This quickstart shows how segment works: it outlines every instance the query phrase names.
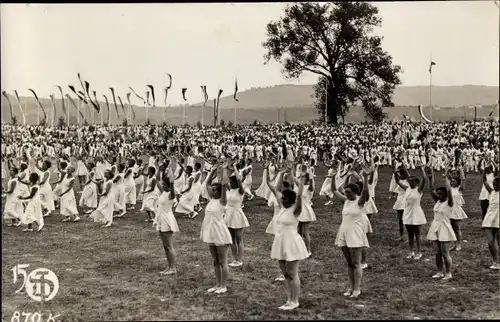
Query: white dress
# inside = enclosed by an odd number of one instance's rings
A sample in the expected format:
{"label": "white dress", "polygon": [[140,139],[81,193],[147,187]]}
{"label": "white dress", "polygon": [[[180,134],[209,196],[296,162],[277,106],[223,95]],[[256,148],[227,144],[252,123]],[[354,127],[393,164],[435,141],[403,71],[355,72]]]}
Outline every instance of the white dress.
{"label": "white dress", "polygon": [[408,187],[405,192],[404,197],[405,202],[405,206],[403,214],[403,225],[422,225],[427,223],[425,215],[421,206],[421,201],[422,193],[418,192],[418,188],[411,189],[413,188]]}
{"label": "white dress", "polygon": [[[26,225],[35,222],[40,226],[44,225],[44,220],[43,216],[41,200],[40,195],[40,187],[36,185],[28,189],[28,196],[32,188],[39,188],[35,194],[32,198],[27,201],[27,206],[22,215],[17,217],[21,219],[21,223]],[[22,196],[27,198],[27,195]]]}
{"label": "white dress", "polygon": [[[273,207],[274,211],[273,216],[266,229],[266,233],[271,234],[276,234],[277,220],[281,210],[280,205],[276,202]],[[277,198],[281,198],[281,193],[279,192],[277,192],[278,196]],[[276,197],[275,198],[273,193],[274,200]]]}
{"label": "white dress", "polygon": [[[92,213],[89,217],[95,221],[93,222],[108,223],[112,223],[113,219],[114,199],[114,195],[112,195],[112,187],[109,192],[106,196],[100,196],[99,204],[96,210],[92,212]],[[104,183],[104,191],[109,186],[111,187],[113,184],[112,180],[108,180],[108,181]]]}
{"label": "white dress", "polygon": [[85,164],[82,160],[78,160],[77,163],[76,175],[79,176],[84,176],[88,174],[88,170]]}
{"label": "white dress", "polygon": [[[157,187],[155,186],[153,191],[144,194],[143,197],[143,201],[142,206],[140,211],[145,211],[143,210],[154,212],[156,209],[156,204],[159,197],[159,191]],[[146,187],[144,190],[147,191],[151,190],[154,177],[151,178],[147,178],[145,183]]]}
{"label": "white dress", "polygon": [[220,246],[232,244],[232,239],[229,230],[224,221],[224,207],[220,203],[220,199],[211,199],[206,206],[204,218],[201,227],[200,234],[200,238],[203,242],[217,246]]}
{"label": "white dress", "polygon": [[239,194],[239,189],[232,189],[227,192],[227,202],[224,219],[227,227],[234,229],[239,229],[249,227],[249,223],[241,207],[242,206],[244,195]]}
{"label": "white dress", "polygon": [[437,201],[434,207],[434,218],[431,224],[427,235],[427,239],[433,241],[448,242],[457,240],[455,234],[451,225],[450,219],[452,211],[452,207],[448,206],[448,201],[441,202]]}
{"label": "white dress", "polygon": [[462,207],[465,203],[465,201],[462,194],[459,189],[459,187],[452,187],[451,190],[452,195],[454,204],[452,208],[451,219],[456,220],[460,220],[467,219],[468,217]]}
{"label": "white dress", "polygon": [[299,222],[311,222],[316,221],[316,218],[314,210],[313,210],[311,205],[311,201],[313,194],[314,191],[310,191],[309,189],[309,185],[305,185],[303,189],[302,196],[301,195],[302,201],[302,207],[300,215],[298,217]]}
{"label": "white dress", "polygon": [[144,170],[144,168],[143,166],[139,166],[134,174],[135,177],[139,172],[140,175],[136,178],[134,179],[136,187],[136,194],[137,192],[136,202],[138,201],[142,201],[143,199],[144,178],[144,175],[142,174]]}
{"label": "white dress", "polygon": [[176,201],[175,198],[170,200],[170,192],[162,192],[158,199],[157,207],[155,213],[155,217],[153,225],[159,232],[179,232],[179,228],[172,209],[173,206]]}
{"label": "white dress", "polygon": [[321,196],[327,196],[331,198],[333,198],[334,195],[331,189],[331,187],[332,177],[335,176],[335,170],[331,168],[328,171],[327,175],[321,187],[319,194]]}
{"label": "white dress", "polygon": [[[182,190],[185,184],[186,178],[186,173],[183,171],[179,178],[174,180],[174,189],[177,195],[178,194],[182,191]],[[177,175],[178,177],[181,170],[181,167],[178,165],[174,173],[174,177],[177,178]]]}
{"label": "white dress", "polygon": [[271,258],[277,260],[283,260],[291,262],[291,261],[302,260],[309,257],[309,255],[305,244],[302,238],[297,231],[299,220],[294,214],[294,206],[287,208],[282,208],[277,216],[276,223],[276,231],[273,242],[271,252]]}
{"label": "white dress", "polygon": [[134,171],[132,170],[130,174],[125,178],[123,179],[124,193],[125,203],[127,204],[134,205],[136,204],[137,194],[136,187],[136,183],[134,179]]}
{"label": "white dress", "polygon": [[21,186],[25,186],[23,184],[17,181],[17,178],[10,178],[7,185],[8,190],[11,190],[13,184],[15,181],[16,186],[11,194],[8,194],[6,200],[3,213],[5,219],[18,219],[22,214],[24,209],[22,203],[17,197],[22,196],[22,190]]}
{"label": "white dress", "polygon": [[359,197],[354,200],[345,200],[342,212],[342,221],[337,234],[335,244],[340,247],[358,248],[361,247],[369,247],[367,235],[371,230],[371,225],[366,219],[366,214],[364,217],[364,207],[359,206]]}
{"label": "white dress", "polygon": [[[53,191],[53,195],[54,201],[58,201],[59,199],[59,195],[61,192],[61,183],[57,183],[54,188]],[[62,176],[62,173],[57,170],[56,171],[57,177],[57,181],[60,181]]]}
{"label": "white dress", "polygon": [[247,175],[242,183],[243,188],[246,193],[250,195],[251,193],[251,189],[253,182],[252,173],[253,175],[253,169],[252,165],[250,165],[244,169],[246,170],[244,171],[249,170],[248,174]]}
{"label": "white dress", "polygon": [[[80,197],[79,204],[80,207],[97,208],[98,202],[97,187],[95,183],[94,182],[90,182],[90,183],[84,186],[83,189],[82,193]],[[85,180],[87,181],[94,176],[94,172],[92,170],[88,175],[87,173]]]}
{"label": "white dress", "polygon": [[112,190],[114,197],[114,211],[122,211],[126,209],[125,198],[125,190],[123,182],[124,182],[123,175],[122,173],[117,173],[115,177],[115,178],[119,178],[117,182],[113,184],[112,189]]}
{"label": "white dress", "polygon": [[179,198],[179,202],[175,210],[176,212],[185,214],[189,214],[194,212],[194,208],[195,206],[198,202],[195,198],[195,191],[194,176],[192,175],[186,178],[185,186],[181,190],[187,189],[190,180],[194,181],[193,182],[190,189],[186,192]]}
{"label": "white dress", "polygon": [[[66,216],[78,215],[75,195],[73,187],[72,189],[60,197],[60,211],[61,215]],[[69,187],[71,181],[74,181],[74,177],[68,179],[66,175],[61,184],[61,193],[66,191]]]}
{"label": "white dress", "polygon": [[50,178],[50,173],[48,170],[44,172],[40,175],[41,181],[45,175],[45,173],[48,173],[49,177],[49,178],[44,184],[40,186],[39,191],[39,196],[43,207],[48,210],[50,211],[54,211],[55,210],[53,194],[52,188],[49,182]]}
{"label": "white dress", "polygon": [[490,193],[489,200],[489,206],[486,214],[483,220],[482,225],[483,228],[500,228],[500,223],[499,200],[499,192],[494,190]]}
{"label": "white dress", "polygon": [[193,172],[193,178],[196,179],[196,177],[199,173],[198,179],[193,182],[193,186],[192,187],[194,196],[195,204],[199,204],[199,198],[201,194],[202,189],[202,185],[201,180],[202,175],[200,171],[197,171]]}
{"label": "white dress", "polygon": [[[402,189],[399,185],[396,184],[396,187],[391,191],[397,194],[397,198],[393,207],[394,210],[404,210],[405,206],[405,196],[406,190]],[[404,185],[409,186],[408,181],[406,180],[400,180],[400,183]]]}
{"label": "white dress", "polygon": [[268,173],[270,181],[273,186],[276,186],[277,178],[276,170],[275,166],[271,165],[267,168],[269,169],[264,169],[263,175],[262,182],[258,189],[255,192],[256,195],[267,200],[271,197],[272,193],[266,182],[265,178],[266,176],[265,175],[266,171],[270,172]]}
{"label": "white dress", "polygon": [[[482,184],[482,186],[481,191],[479,196],[479,200],[489,200],[489,193],[484,184]],[[494,177],[494,173],[490,173],[486,175],[486,178],[487,182],[491,188],[493,185]]]}

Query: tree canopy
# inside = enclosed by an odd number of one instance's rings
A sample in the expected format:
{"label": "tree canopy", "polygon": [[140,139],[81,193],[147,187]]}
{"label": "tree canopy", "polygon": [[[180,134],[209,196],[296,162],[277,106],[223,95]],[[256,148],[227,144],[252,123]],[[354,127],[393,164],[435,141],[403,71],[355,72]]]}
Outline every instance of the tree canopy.
{"label": "tree canopy", "polygon": [[328,123],[337,124],[339,116],[343,118],[349,110],[350,105],[361,104],[369,118],[375,121],[379,121],[386,117],[382,107],[394,107],[392,96],[396,85],[401,83],[398,74],[402,71],[400,66],[393,64],[391,56],[382,49],[382,38],[373,33],[374,28],[381,26],[382,21],[378,13],[378,8],[367,2],[348,2],[308,3],[297,3],[287,6],[280,20],[270,22],[267,26],[267,40],[261,44],[267,50],[264,57],[266,65],[271,60],[281,63],[283,75],[288,78],[299,78],[304,71],[319,75],[318,83],[315,87],[316,106],[320,115],[324,118],[326,105]]}

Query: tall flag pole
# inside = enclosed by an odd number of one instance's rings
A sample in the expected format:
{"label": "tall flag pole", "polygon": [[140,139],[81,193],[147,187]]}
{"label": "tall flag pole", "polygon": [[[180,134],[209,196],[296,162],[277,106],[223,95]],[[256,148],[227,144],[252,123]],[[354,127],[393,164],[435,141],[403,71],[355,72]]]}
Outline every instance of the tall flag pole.
{"label": "tall flag pole", "polygon": [[215,97],[213,102],[214,104],[214,108],[213,112],[214,116],[214,126],[217,126],[218,121],[217,118],[217,111],[216,100]]}
{"label": "tall flag pole", "polygon": [[[185,123],[185,119],[186,115],[185,104],[183,104],[182,119],[182,124],[184,127]],[[182,88],[182,96],[185,102],[186,100],[187,102],[187,100],[185,96],[187,89],[188,88]]]}
{"label": "tall flag pole", "polygon": [[162,117],[162,122],[166,122],[167,114],[167,102],[168,92],[172,86],[172,77],[168,72],[167,75],[169,79],[169,85],[166,87],[165,88],[164,105]]}
{"label": "tall flag pole", "polygon": [[204,85],[201,85],[202,94],[204,102],[201,109],[201,124],[203,128],[204,122],[204,109],[206,104],[205,97],[205,90]]}
{"label": "tall flag pole", "polygon": [[222,95],[223,91],[221,88],[218,93],[217,101],[216,105],[217,119],[218,123],[216,124],[219,125],[220,123],[220,108],[219,110],[220,96]]}
{"label": "tall flag pole", "polygon": [[56,108],[55,99],[54,95],[50,95],[50,97],[52,105],[52,113],[51,126],[54,127],[54,123],[56,114]]}
{"label": "tall flag pole", "polygon": [[[235,78],[235,89],[233,97],[233,100],[237,102],[239,101],[236,97],[238,90],[237,78]],[[235,103],[234,112],[234,122],[233,122],[236,126],[237,114],[237,107]]]}
{"label": "tall flag pole", "polygon": [[23,109],[21,101],[17,92],[17,90],[14,90],[15,97],[19,108],[21,111],[23,118],[23,125],[26,125],[26,117],[25,110],[26,112],[26,107]]}
{"label": "tall flag pole", "polygon": [[430,79],[429,88],[429,100],[430,116],[431,121],[432,119],[432,80],[432,67],[437,64],[432,60],[432,52],[430,55],[429,75],[429,81]]}

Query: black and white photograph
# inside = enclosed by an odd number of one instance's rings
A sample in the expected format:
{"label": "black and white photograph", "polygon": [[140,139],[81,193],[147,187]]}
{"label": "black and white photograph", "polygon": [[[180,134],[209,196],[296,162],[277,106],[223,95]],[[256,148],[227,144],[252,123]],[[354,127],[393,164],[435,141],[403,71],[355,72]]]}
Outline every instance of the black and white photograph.
{"label": "black and white photograph", "polygon": [[132,321],[213,320],[500,320],[500,172],[499,129],[500,1],[474,1],[408,1],[128,3],[4,3],[0,4],[1,102],[2,322]]}

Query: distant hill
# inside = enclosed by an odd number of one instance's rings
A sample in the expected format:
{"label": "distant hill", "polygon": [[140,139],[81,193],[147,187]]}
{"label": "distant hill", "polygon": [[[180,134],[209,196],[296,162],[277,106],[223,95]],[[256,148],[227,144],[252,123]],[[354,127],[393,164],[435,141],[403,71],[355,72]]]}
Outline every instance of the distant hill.
{"label": "distant hill", "polygon": [[[237,107],[236,115],[238,123],[252,123],[255,119],[261,123],[290,122],[308,122],[318,118],[317,112],[314,108],[313,85],[277,85],[271,87],[255,88],[238,93],[238,103],[232,99],[232,92],[225,92],[226,96],[220,98],[221,119],[227,122],[234,120],[234,108]],[[433,120],[472,120],[474,116],[474,109],[469,107],[473,105],[483,105],[483,108],[478,108],[477,113],[478,118],[487,117],[495,106],[499,96],[499,87],[466,85],[462,86],[432,86]],[[402,115],[407,115],[415,119],[420,120],[417,106],[421,104],[425,106],[429,106],[429,86],[419,86],[411,87],[401,86],[396,88],[394,95],[395,107],[386,109],[390,119],[402,119]],[[21,97],[21,102],[27,106],[27,124],[33,124],[37,123],[37,105],[34,97]],[[201,120],[201,103],[185,107],[186,114],[185,123],[194,125]],[[175,106],[167,109],[167,124],[182,124],[183,107]],[[346,118],[346,122],[362,122],[365,118],[365,113],[361,107],[353,106]],[[152,124],[161,124],[163,108],[149,108],[149,118]],[[213,98],[207,104],[204,113],[204,125],[213,124]],[[135,106],[136,118],[132,123],[137,124],[143,124],[146,119],[145,107]],[[2,95],[2,122],[10,122],[10,113],[6,99]],[[123,118],[121,107],[119,107],[120,118],[117,118],[113,104],[111,104],[111,124],[121,123]],[[9,96],[18,122],[22,122],[22,116],[13,96]],[[41,102],[50,118],[52,111],[50,100],[41,98]],[[61,100],[56,99],[56,125],[58,117],[63,115]],[[77,115],[75,109],[70,107],[70,123],[77,123]],[[86,107],[83,112],[89,121],[92,117],[92,112]],[[101,119],[100,113],[93,112],[94,122],[99,123]],[[104,123],[107,119],[107,111],[104,111]],[[429,117],[429,108],[425,112]],[[101,106],[106,105],[100,101]]]}

